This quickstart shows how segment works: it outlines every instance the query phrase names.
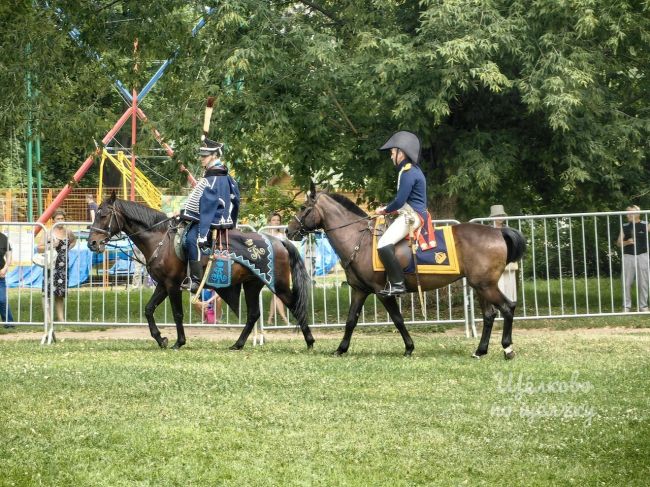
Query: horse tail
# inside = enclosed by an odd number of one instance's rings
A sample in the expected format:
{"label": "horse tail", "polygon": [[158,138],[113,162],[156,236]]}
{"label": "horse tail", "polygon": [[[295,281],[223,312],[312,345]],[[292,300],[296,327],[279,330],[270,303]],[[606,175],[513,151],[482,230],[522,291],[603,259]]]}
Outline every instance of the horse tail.
{"label": "horse tail", "polygon": [[504,227],[500,229],[503,237],[505,239],[507,246],[507,258],[506,263],[517,262],[523,257],[526,249],[526,241],[523,235],[519,230],[509,227]]}
{"label": "horse tail", "polygon": [[294,309],[292,311],[299,323],[306,323],[309,298],[309,291],[311,279],[298,250],[292,243],[283,240],[282,243],[286,249],[289,255],[289,263],[291,268],[291,272],[293,284],[292,290],[293,304]]}

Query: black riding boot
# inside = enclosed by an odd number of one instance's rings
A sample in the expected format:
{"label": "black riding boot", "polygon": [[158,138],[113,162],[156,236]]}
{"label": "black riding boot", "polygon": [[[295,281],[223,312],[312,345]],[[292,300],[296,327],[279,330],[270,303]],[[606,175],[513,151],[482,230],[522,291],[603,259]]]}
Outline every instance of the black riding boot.
{"label": "black riding boot", "polygon": [[189,261],[190,273],[189,279],[190,280],[186,279],[181,286],[181,289],[188,290],[192,293],[197,293],[201,281],[203,277],[203,267],[201,261]]}
{"label": "black riding boot", "polygon": [[404,274],[402,268],[395,255],[395,246],[391,244],[378,249],[379,256],[386,270],[387,280],[385,289],[379,292],[380,295],[385,296],[396,296],[406,293],[406,290],[404,282]]}

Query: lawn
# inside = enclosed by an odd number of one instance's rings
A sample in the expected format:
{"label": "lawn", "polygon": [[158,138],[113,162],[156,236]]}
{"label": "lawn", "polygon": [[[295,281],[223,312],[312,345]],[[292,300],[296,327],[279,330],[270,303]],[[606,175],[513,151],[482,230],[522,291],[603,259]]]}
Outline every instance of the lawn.
{"label": "lawn", "polygon": [[[536,283],[526,281],[519,295],[516,317],[561,316],[622,312],[622,293],[620,280],[574,279],[555,279],[547,281],[539,279]],[[99,287],[70,289],[67,297],[66,323],[145,323],[144,307],[153,292],[151,288],[127,291],[124,286],[103,288]],[[427,293],[426,306],[426,319],[422,314],[417,295],[411,294],[401,299],[402,311],[407,322],[450,322],[464,323],[462,288],[460,282],[454,284],[450,292],[447,288]],[[309,323],[345,324],[350,298],[350,288],[332,275],[317,279],[310,297]],[[23,322],[42,322],[42,309],[40,289],[10,289],[9,294],[10,305],[16,320]],[[388,315],[375,296],[367,298],[359,323],[389,322]],[[166,302],[156,311],[156,319],[163,323],[173,323],[170,305]],[[186,293],[184,300],[186,323],[198,323],[201,319],[189,304],[189,298]],[[269,308],[271,293],[267,289],[263,293],[265,322]],[[233,324],[240,323],[234,313],[230,312],[223,316],[222,323]],[[480,320],[480,306],[475,302],[475,317]],[[242,297],[240,307],[244,317],[246,310]],[[278,315],[273,324],[284,325]]]}
{"label": "lawn", "polygon": [[490,355],[479,361],[468,358],[477,342],[443,333],[417,333],[415,356],[405,360],[400,336],[391,332],[358,333],[347,357],[331,357],[340,334],[325,334],[308,353],[301,338],[280,339],[269,333],[267,345],[235,353],[226,350],[231,341],[191,340],[181,352],[157,349],[153,340],[111,341],[67,340],[52,346],[40,347],[37,341],[0,341],[0,402],[3,406],[2,472],[0,485],[96,486],[313,485],[646,485],[650,474],[650,424],[648,420],[650,332],[621,329],[610,333],[582,331],[515,333],[516,360],[504,361],[495,335]]}

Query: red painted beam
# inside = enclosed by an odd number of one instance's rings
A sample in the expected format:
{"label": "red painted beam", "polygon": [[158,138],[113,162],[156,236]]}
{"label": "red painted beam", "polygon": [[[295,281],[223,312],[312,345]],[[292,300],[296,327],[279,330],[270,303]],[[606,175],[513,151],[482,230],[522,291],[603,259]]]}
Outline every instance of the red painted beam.
{"label": "red painted beam", "polygon": [[[74,174],[70,182],[65,186],[39,218],[37,222],[44,225],[51,217],[55,211],[69,194],[74,186],[79,182],[92,165],[95,157],[101,153],[101,149],[97,149],[94,153],[89,156]],[[101,144],[106,145],[114,138],[117,133],[130,117],[133,110],[129,107],[115,124],[104,137]],[[36,235],[40,232],[41,227],[37,225],[34,228],[34,234]]]}
{"label": "red painted beam", "polygon": [[[155,127],[151,126],[154,136],[161,145],[165,150],[170,157],[173,157],[174,153],[173,149],[164,141],[162,136],[158,130]],[[197,182],[196,180],[186,167],[182,164],[180,164],[179,170],[186,173],[188,181],[192,187],[196,186]],[[145,123],[149,123],[147,116],[138,106],[137,111],[138,117]]]}

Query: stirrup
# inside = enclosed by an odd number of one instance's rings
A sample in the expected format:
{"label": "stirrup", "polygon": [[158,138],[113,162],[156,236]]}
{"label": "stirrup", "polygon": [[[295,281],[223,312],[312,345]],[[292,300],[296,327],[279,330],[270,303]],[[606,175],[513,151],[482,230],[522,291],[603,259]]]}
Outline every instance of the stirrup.
{"label": "stirrup", "polygon": [[200,284],[201,283],[197,283],[194,287],[195,281],[192,280],[190,276],[186,276],[180,285],[180,289],[183,290],[188,290],[192,293],[195,293],[198,288]]}
{"label": "stirrup", "polygon": [[385,288],[377,293],[382,296],[398,296],[406,293],[407,292],[403,282],[401,282],[394,284],[389,281],[387,281]]}

